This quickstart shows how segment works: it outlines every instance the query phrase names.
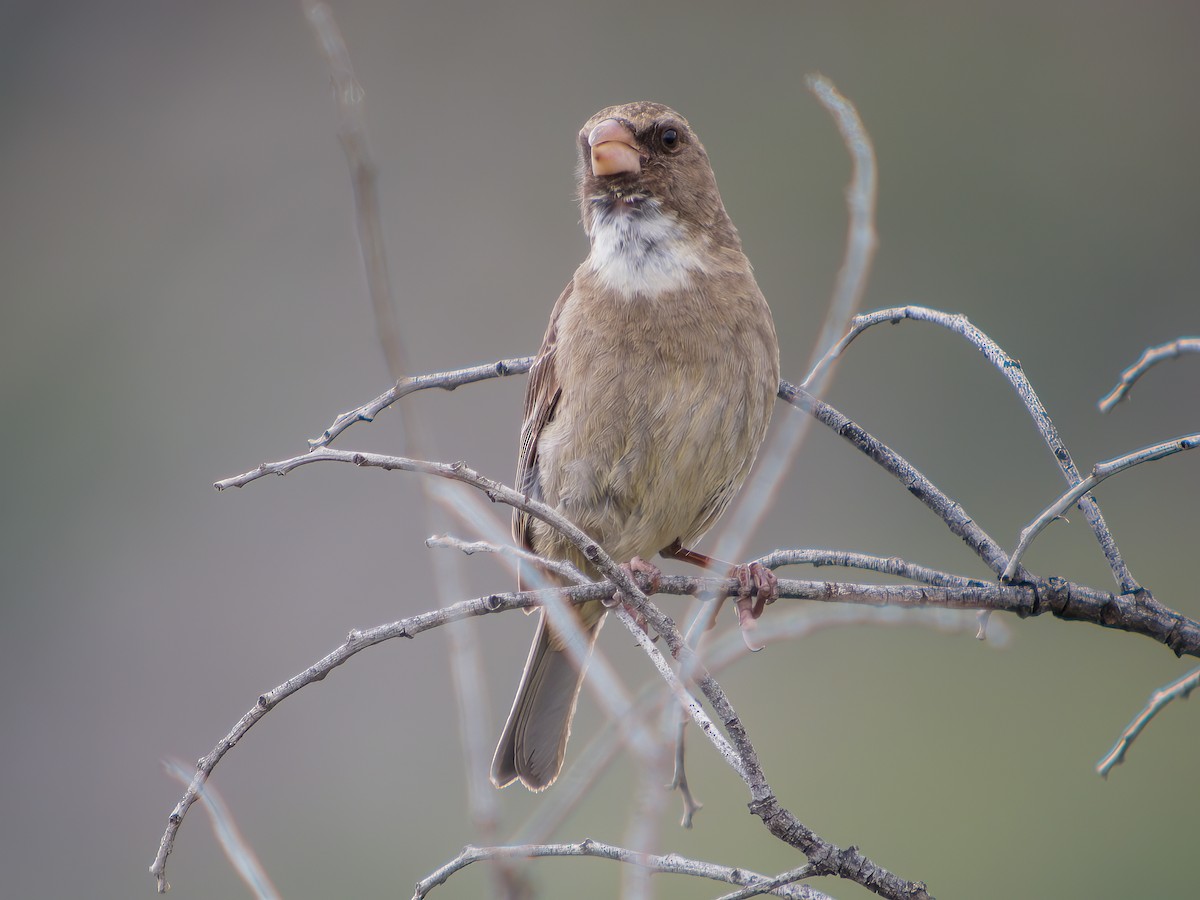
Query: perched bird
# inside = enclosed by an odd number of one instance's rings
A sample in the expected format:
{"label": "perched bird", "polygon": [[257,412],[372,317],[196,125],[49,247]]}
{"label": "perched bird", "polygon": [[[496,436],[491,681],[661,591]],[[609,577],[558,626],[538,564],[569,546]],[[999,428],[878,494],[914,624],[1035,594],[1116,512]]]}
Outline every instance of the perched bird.
{"label": "perched bird", "polygon": [[[621,562],[662,554],[700,562],[708,559],[687,549],[716,522],[746,478],[767,429],[779,381],[778,346],[772,316],[722,202],[706,151],[685,119],[670,108],[648,101],[603,108],[579,132],[581,221],[590,240],[590,252],[554,305],[547,331],[529,376],[516,476],[517,489],[557,509]],[[574,666],[543,610],[519,688],[492,763],[491,779],[498,788],[517,780],[536,792],[553,784],[561,769],[583,672]],[[518,511],[513,524],[515,540],[539,556],[572,562],[593,577],[597,574],[578,550],[548,525]],[[591,648],[607,611],[603,603],[594,601],[575,608]],[[753,582],[761,594],[774,583],[769,573],[740,567],[743,585]]]}

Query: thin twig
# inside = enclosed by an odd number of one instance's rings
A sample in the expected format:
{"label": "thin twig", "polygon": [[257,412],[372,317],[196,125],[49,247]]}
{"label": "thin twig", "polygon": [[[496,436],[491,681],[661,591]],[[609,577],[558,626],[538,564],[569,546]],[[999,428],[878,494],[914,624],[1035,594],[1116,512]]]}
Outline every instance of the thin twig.
{"label": "thin twig", "polygon": [[1008,560],[1007,552],[979,526],[958,503],[945,494],[906,459],[825,402],[813,397],[800,388],[783,381],[778,396],[800,410],[816,418],[899,480],[911,494],[942,519],[952,533],[961,538],[997,576],[1004,570]]}
{"label": "thin twig", "polygon": [[[1024,616],[1050,612],[1062,618],[1084,620],[1146,634],[1179,652],[1196,654],[1200,647],[1200,625],[1146,598],[1134,605],[1121,598],[1055,579],[1023,585],[963,588],[888,586],[850,586],[780,581],[781,594],[788,597],[794,590],[810,598],[841,599],[872,597],[871,601],[919,606],[942,605],[958,608],[1004,609]],[[922,885],[904,882],[872,863],[852,848],[843,851],[825,842],[779,805],[759,769],[755,753],[725,696],[707,672],[700,669],[697,682],[725,726],[739,757],[747,762],[746,780],[752,795],[751,808],[777,837],[805,852],[821,873],[850,878],[886,897],[927,896]],[[269,465],[219,483],[217,487],[240,486],[268,474],[281,474],[303,464],[324,460],[426,472],[470,483],[486,492],[490,498],[517,506],[558,527],[555,515],[498,484],[459,465],[437,464],[377,455],[324,449]],[[781,386],[781,396],[815,415],[901,477],[915,494],[942,498],[937,504],[944,518],[986,551],[987,536],[965,517],[952,515],[956,506],[930,485],[903,460],[828,407],[786,383]],[[635,584],[575,528],[564,522],[564,533],[579,545],[588,559],[610,578],[667,641],[668,647],[685,662],[692,655],[672,623],[647,601]],[[713,579],[684,579],[679,592],[714,590]],[[598,586],[564,590],[572,596]],[[725,581],[724,591],[734,590],[732,580]],[[170,828],[163,841],[169,851]],[[1000,588],[1001,594],[984,595]],[[494,604],[501,595],[488,598]]]}
{"label": "thin twig", "polygon": [[699,703],[688,691],[668,662],[639,624],[625,609],[618,607],[616,612],[621,621],[635,638],[642,650],[648,655],[662,679],[676,698],[680,706],[688,711],[693,721],[709,739],[733,770],[744,777],[742,762]]}
{"label": "thin twig", "polygon": [[1133,365],[1123,371],[1117,384],[1106,396],[1099,401],[1098,406],[1102,413],[1107,413],[1119,402],[1126,397],[1136,381],[1152,367],[1161,362],[1179,357],[1185,353],[1200,353],[1200,337],[1196,338],[1182,338],[1160,345],[1147,348]]}
{"label": "thin twig", "polygon": [[[1181,655],[1200,655],[1200,624],[1165,606],[1144,592],[1135,596],[1117,595],[1057,578],[1039,579],[1024,571],[1015,584],[990,584],[972,587],[853,584],[779,579],[780,597],[910,607],[932,606],[959,609],[992,609],[1025,617],[1049,613],[1066,620],[1082,621],[1148,636]],[[637,582],[583,532],[551,508],[478,473],[461,463],[437,463],[379,454],[323,448],[301,456],[262,465],[253,470],[217,483],[218,490],[247,484],[269,474],[282,474],[315,462],[342,462],[364,467],[421,472],[465,483],[485,492],[490,499],[518,508],[562,531],[611,583],[563,589],[564,597],[601,599],[618,590],[666,641],[673,655],[690,654],[672,620],[648,602]],[[664,576],[659,585],[660,593],[729,596],[737,593],[737,581],[696,576]],[[926,501],[944,502],[943,518],[974,540],[983,532],[964,516],[961,522],[953,513],[958,507],[922,480],[923,476],[913,470],[902,476],[911,491]],[[860,430],[851,430],[842,436],[872,442],[869,453],[888,467],[907,463]],[[794,403],[809,406],[823,421],[835,411],[795,389]],[[492,598],[523,596],[515,594],[492,594]]]}
{"label": "thin twig", "polygon": [[[854,105],[840,93],[829,79],[819,74],[806,78],[806,85],[836,123],[852,164],[851,177],[846,189],[848,220],[844,253],[820,334],[811,351],[813,360],[844,331],[861,302],[867,286],[877,244],[875,224],[878,172],[870,136]],[[739,493],[732,508],[724,517],[714,551],[716,558],[737,560],[742,558],[748,537],[753,534],[778,492],[779,486],[799,452],[810,426],[807,419],[788,418],[774,428],[775,435],[759,457],[750,478]],[[808,386],[810,393],[819,395],[827,389],[832,378],[832,369],[828,369],[818,383]]]}
{"label": "thin twig", "polygon": [[[692,793],[686,772],[685,742],[687,719],[673,709],[669,711],[674,731],[674,766],[671,781],[667,784],[668,789],[679,792],[683,806],[680,826],[686,829],[692,829],[695,815],[703,808],[703,804]],[[767,645],[760,640],[760,646]]]}
{"label": "thin twig", "polygon": [[[812,416],[846,439],[900,480],[919,499],[942,518],[955,534],[962,538],[997,575],[1007,565],[1007,553],[992,539],[953,501],[939,490],[907,460],[870,435],[833,407],[785,380],[780,383],[778,395],[781,399]],[[382,411],[403,397],[416,391],[433,388],[452,390],[460,386],[488,379],[527,372],[533,357],[517,357],[475,366],[406,378],[367,404],[340,415],[321,437],[309,442],[315,451],[325,448],[348,427],[359,421],[371,421]],[[243,486],[274,471],[266,466],[220,483],[218,489],[228,486]]]}
{"label": "thin twig", "polygon": [[751,884],[739,890],[724,895],[716,900],[743,900],[772,892],[776,889],[793,883],[811,875],[812,871],[811,866],[805,865],[760,882]]}
{"label": "thin twig", "polygon": [[383,411],[404,397],[417,391],[434,388],[453,391],[460,386],[494,378],[527,373],[536,357],[530,356],[512,358],[451,371],[402,378],[391,388],[371,401],[355,409],[339,414],[320,437],[308,441],[313,448],[328,446],[345,430],[358,422],[371,422]]}
{"label": "thin twig", "polygon": [[[628,602],[664,640],[671,653],[680,661],[681,671],[695,671],[695,682],[719,717],[745,769],[739,773],[752,793],[751,809],[777,838],[804,852],[820,874],[848,878],[884,897],[918,900],[929,896],[922,884],[907,881],[878,866],[853,847],[844,850],[824,840],[779,803],[767,781],[745,729],[719,684],[695,659],[695,653],[684,641],[673,621],[649,601],[630,573],[618,566],[598,544],[554,510],[472,470],[461,463],[446,464],[382,455],[322,448],[300,457],[264,465],[250,472],[217,483],[218,489],[244,485],[266,474],[283,474],[299,466],[320,461],[350,462],[356,465],[422,472],[466,483],[484,491],[490,499],[521,509],[552,526],[575,545],[589,562],[618,588]],[[591,586],[564,590],[563,594],[584,590]],[[727,591],[736,590],[733,580],[727,580]],[[932,586],[921,591],[945,591]],[[619,727],[626,721],[615,717]]]}
{"label": "thin twig", "polygon": [[[921,306],[906,306],[876,311],[855,317],[852,327],[818,364],[818,369],[834,363],[859,334],[872,326],[883,323],[897,323],[905,319],[935,324],[961,336],[979,350],[1005,377],[1025,406],[1067,483],[1073,487],[1081,478],[1068,450],[1060,438],[1053,422],[1023,370],[1019,361],[1008,355],[999,345],[962,315],[955,315]],[[1143,590],[1130,573],[1094,499],[1086,496],[1080,500],[1080,508],[1093,531],[1123,593],[1131,593]]]}
{"label": "thin twig", "polygon": [[790,565],[810,565],[814,567],[830,566],[868,570],[933,585],[968,587],[983,587],[986,582],[907,562],[899,557],[881,557],[846,550],[806,549],[779,549],[756,560],[766,567],[774,569]]}
{"label": "thin twig", "polygon": [[[305,13],[330,72],[338,121],[338,135],[351,178],[357,236],[378,338],[391,378],[398,382],[410,369],[395,305],[383,228],[376,166],[369,149],[365,93],[355,74],[348,48],[328,5],[313,0],[301,0]],[[481,648],[472,625],[448,631],[449,660],[463,749],[469,811],[480,837],[487,842],[494,840],[499,804],[484,775],[489,754],[485,732],[491,724],[479,685],[484,682]],[[477,498],[458,486],[424,479],[421,484],[423,498],[422,513],[430,530],[439,529],[443,513],[461,519],[470,515]],[[408,452],[419,457],[437,457],[432,430],[423,425],[416,410],[408,409],[399,417]],[[458,568],[448,558],[434,559],[433,591],[440,600],[464,595]],[[508,873],[500,872],[496,886],[502,892]]]}
{"label": "thin twig", "polygon": [[[920,616],[912,616],[899,609],[844,605],[822,604],[779,609],[772,616],[764,618],[756,636],[765,645],[799,640],[830,628],[876,625],[889,627],[914,626],[930,627],[948,634],[969,632],[975,627],[962,611],[929,608]],[[537,843],[545,841],[614,761],[620,745],[611,729],[604,729],[591,741],[533,814],[511,834],[510,842]],[[751,655],[738,629],[727,629],[706,651],[705,660],[712,672],[718,672]],[[640,711],[650,703],[661,709],[665,698],[662,684],[655,680],[646,684],[636,700]],[[1003,646],[1008,633],[1001,629],[994,646]]]}
{"label": "thin twig", "polygon": [[468,542],[450,535],[434,535],[425,540],[426,547],[437,549],[456,549],[467,555],[478,553],[487,553],[510,557],[516,560],[529,562],[550,570],[577,584],[589,583],[590,579],[576,567],[566,560],[553,560],[512,545],[502,545],[487,541],[478,541]]}
{"label": "thin twig", "polygon": [[[214,834],[223,852],[233,868],[257,900],[278,900],[280,895],[262,866],[252,848],[242,835],[231,812],[217,791],[209,785],[198,792],[198,800],[208,810]],[[182,763],[175,760],[165,760],[164,767],[169,774],[184,785],[188,785],[193,773]]]}
{"label": "thin twig", "polygon": [[[614,610],[618,618],[630,632],[654,665],[663,681],[674,695],[682,708],[688,711],[731,767],[740,772],[740,763],[732,749],[700,705],[692,696],[640,624],[619,604]],[[438,538],[428,540],[427,545],[436,540],[437,545],[454,546],[466,552],[492,551],[501,552],[510,552],[519,557],[553,569],[581,585],[592,583],[585,575],[568,563],[551,560],[514,548],[499,547],[485,542],[466,544],[455,539]]]}
{"label": "thin twig", "polygon": [[329,67],[338,115],[338,136],[351,174],[359,248],[362,256],[379,339],[392,377],[399,378],[408,369],[394,305],[381,219],[377,183],[377,170],[368,148],[366,122],[365,92],[355,76],[348,50],[330,9],[325,3],[303,0],[305,14],[318,39],[318,44]]}
{"label": "thin twig", "polygon": [[[854,105],[841,94],[829,79],[818,74],[806,78],[808,88],[834,118],[852,161],[852,176],[845,192],[849,216],[844,257],[822,329],[812,351],[817,353],[834,342],[847,328],[864,295],[878,241],[874,225],[878,175],[874,151],[870,137]],[[818,379],[807,381],[803,386],[812,394],[820,396],[828,384],[832,372],[828,367]]]}
{"label": "thin twig", "polygon": [[1109,477],[1143,463],[1158,460],[1182,451],[1194,449],[1200,445],[1200,432],[1146,447],[1121,457],[1096,464],[1088,477],[1079,482],[1039,514],[1021,533],[1016,547],[1002,576],[1006,580],[1012,579],[1025,553],[1032,542],[1051,522],[1059,518],[1085,495]]}
{"label": "thin twig", "polygon": [[[459,855],[417,883],[412,900],[421,900],[456,873],[467,866],[479,861],[503,859],[523,859],[547,857],[589,857],[606,859],[643,867],[657,874],[675,874],[706,878],[730,884],[743,885],[767,882],[770,878],[739,867],[733,868],[691,859],[674,854],[650,855],[588,839],[575,844],[534,844],[498,847],[465,847]],[[770,892],[797,900],[831,900],[826,894],[804,885],[783,885]]]}
{"label": "thin twig", "polygon": [[1177,699],[1185,699],[1200,683],[1200,668],[1196,668],[1170,684],[1154,692],[1145,707],[1125,728],[1112,748],[1096,765],[1096,772],[1105,779],[1114,767],[1122,763],[1128,749],[1154,717],[1170,703]]}

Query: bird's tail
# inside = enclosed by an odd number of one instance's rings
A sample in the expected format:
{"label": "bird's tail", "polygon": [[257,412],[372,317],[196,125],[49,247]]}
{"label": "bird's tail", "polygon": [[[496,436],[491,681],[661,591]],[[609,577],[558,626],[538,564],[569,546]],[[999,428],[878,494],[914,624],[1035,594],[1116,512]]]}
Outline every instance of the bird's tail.
{"label": "bird's tail", "polygon": [[599,615],[584,615],[581,624],[588,640],[584,665],[578,668],[573,664],[561,640],[548,627],[546,610],[541,611],[538,627],[515,699],[492,762],[490,778],[497,787],[504,787],[518,779],[530,790],[541,791],[553,784],[561,771],[572,721],[587,662],[604,618],[603,607],[597,602]]}

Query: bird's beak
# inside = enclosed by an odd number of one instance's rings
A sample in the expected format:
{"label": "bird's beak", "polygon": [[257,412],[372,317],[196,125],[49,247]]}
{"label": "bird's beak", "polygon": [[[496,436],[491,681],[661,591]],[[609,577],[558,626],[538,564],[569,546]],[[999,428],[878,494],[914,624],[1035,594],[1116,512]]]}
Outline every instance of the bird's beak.
{"label": "bird's beak", "polygon": [[641,163],[640,152],[634,135],[628,127],[616,119],[607,119],[598,124],[589,134],[588,143],[591,149],[591,161],[592,171],[595,176],[605,176],[623,173],[640,173]]}

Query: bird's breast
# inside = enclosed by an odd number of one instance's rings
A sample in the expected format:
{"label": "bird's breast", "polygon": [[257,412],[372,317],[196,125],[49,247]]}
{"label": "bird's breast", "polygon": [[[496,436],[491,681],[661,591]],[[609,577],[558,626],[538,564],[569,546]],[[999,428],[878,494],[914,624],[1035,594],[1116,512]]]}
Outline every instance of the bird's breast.
{"label": "bird's breast", "polygon": [[591,252],[584,265],[600,285],[621,297],[652,297],[688,289],[707,268],[701,248],[692,240],[674,215],[652,199],[643,199],[635,204],[617,203],[597,207],[590,224]]}
{"label": "bird's breast", "polygon": [[686,288],[630,297],[585,269],[576,277],[575,291],[559,317],[556,365],[561,393],[555,416],[538,439],[543,496],[619,558],[652,555],[678,538],[689,541],[701,535],[745,477],[766,427],[778,372],[769,315],[746,270],[748,282],[694,275]]}

